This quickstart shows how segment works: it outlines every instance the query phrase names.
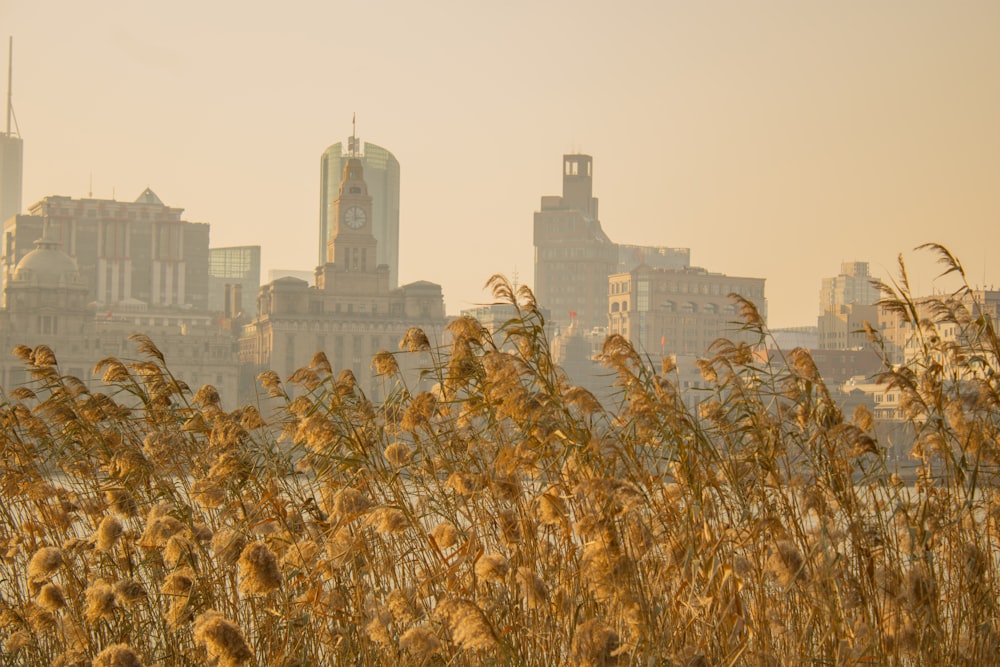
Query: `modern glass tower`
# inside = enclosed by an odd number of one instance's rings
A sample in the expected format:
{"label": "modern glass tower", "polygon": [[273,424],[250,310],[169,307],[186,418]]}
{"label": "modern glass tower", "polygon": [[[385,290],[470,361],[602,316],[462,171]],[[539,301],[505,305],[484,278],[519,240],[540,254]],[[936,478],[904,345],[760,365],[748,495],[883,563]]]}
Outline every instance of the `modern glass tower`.
{"label": "modern glass tower", "polygon": [[12,39],[11,37],[9,51],[6,115],[6,131],[0,131],[0,223],[21,212],[23,145],[22,139],[16,131],[12,131],[13,108],[12,103]]}
{"label": "modern glass tower", "polygon": [[[393,154],[381,147],[371,143],[358,141],[360,151],[354,156],[361,160],[369,194],[372,198],[372,230],[377,242],[376,263],[389,266],[389,288],[395,288],[398,284],[400,185],[400,166]],[[333,218],[333,203],[337,198],[344,167],[351,155],[339,141],[327,148],[321,156],[320,213],[318,247],[318,265],[321,266],[328,262],[326,254],[329,237],[335,226]]]}

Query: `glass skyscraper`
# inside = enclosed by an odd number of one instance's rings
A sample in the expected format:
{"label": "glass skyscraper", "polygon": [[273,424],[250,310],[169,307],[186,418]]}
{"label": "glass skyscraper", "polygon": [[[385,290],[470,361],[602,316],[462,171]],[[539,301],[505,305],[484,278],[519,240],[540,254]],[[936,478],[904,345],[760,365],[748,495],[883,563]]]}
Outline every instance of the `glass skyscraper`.
{"label": "glass skyscraper", "polygon": [[[362,149],[357,156],[362,162],[369,195],[373,197],[372,212],[372,231],[377,241],[376,263],[389,265],[389,288],[398,286],[399,241],[400,166],[394,155],[382,147],[367,142],[359,143]],[[321,156],[320,211],[318,249],[318,266],[327,263],[327,242],[333,227],[333,203],[336,199],[346,162],[351,156],[345,149],[345,144],[338,142],[327,148]]]}

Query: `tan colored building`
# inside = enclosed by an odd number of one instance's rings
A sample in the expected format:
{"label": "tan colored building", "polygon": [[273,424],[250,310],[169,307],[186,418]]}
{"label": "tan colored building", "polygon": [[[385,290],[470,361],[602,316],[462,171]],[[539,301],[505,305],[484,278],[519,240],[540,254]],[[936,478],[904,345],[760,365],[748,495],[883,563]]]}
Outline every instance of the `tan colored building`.
{"label": "tan colored building", "polygon": [[315,288],[295,277],[282,278],[262,286],[257,299],[257,317],[244,327],[240,343],[240,357],[244,375],[241,387],[244,397],[252,396],[255,389],[254,378],[263,370],[274,370],[283,380],[297,369],[308,365],[316,352],[323,350],[335,372],[350,369],[369,398],[382,398],[382,383],[369,367],[373,356],[381,350],[397,351],[400,341],[410,327],[417,326],[424,330],[433,345],[442,340],[446,323],[443,295],[440,285],[421,281],[395,288],[390,287],[390,267],[377,261],[377,241],[373,233],[373,198],[368,192],[362,161],[353,157],[345,164],[337,193],[331,205],[331,230],[326,246],[325,263],[315,270]]}
{"label": "tan colored building", "polygon": [[[955,322],[942,321],[935,313],[935,304],[947,297],[921,297],[914,300],[918,317],[934,324],[933,334],[938,336],[941,340],[975,345],[979,336],[983,333],[982,323],[977,324],[976,319],[989,318],[996,329],[1000,310],[1000,290],[972,290],[960,300],[973,320],[964,328]],[[908,319],[884,306],[879,306],[878,311],[878,324],[890,362],[894,364],[910,363],[922,355],[922,341],[932,336],[930,331],[919,331]],[[991,360],[995,366],[997,360]]]}
{"label": "tan colored building", "polygon": [[64,252],[46,226],[33,251],[27,253],[10,272],[4,295],[5,308],[0,311],[0,386],[7,391],[29,382],[30,377],[23,362],[9,353],[18,345],[33,347],[44,344],[54,351],[62,374],[80,378],[93,389],[102,387],[101,378],[93,376],[93,368],[98,361],[112,355],[127,363],[140,358],[129,335],[138,332],[148,335],[161,351],[172,374],[185,382],[195,391],[203,384],[211,384],[217,388],[224,402],[235,401],[238,375],[235,338],[223,332],[207,314],[178,308],[152,309],[142,302],[122,303],[108,309],[97,309],[87,301],[88,291],[74,259]]}
{"label": "tan colored building", "polygon": [[872,285],[867,261],[842,262],[840,275],[823,279],[819,299],[819,313],[817,324],[819,350],[843,350],[862,349],[868,345],[863,325],[866,320],[874,326],[878,317],[876,304],[879,299],[879,291]]}
{"label": "tan colored building", "polygon": [[664,354],[703,355],[715,340],[722,337],[751,342],[750,337],[739,332],[738,307],[728,295],[735,292],[754,304],[766,322],[765,279],[728,276],[693,267],[679,270],[656,269],[643,265],[630,272],[614,274],[609,279],[608,313],[609,331],[626,337],[640,353],[649,354],[656,358]]}
{"label": "tan colored building", "polygon": [[534,244],[535,248],[534,291],[538,303],[551,311],[554,323],[562,327],[576,320],[583,329],[606,326],[607,279],[618,267],[618,248],[603,231],[598,214],[598,200],[593,195],[593,159],[587,155],[563,155],[563,196],[545,196],[541,198],[541,210],[534,214]]}
{"label": "tan colored building", "polygon": [[0,274],[4,288],[18,262],[34,248],[34,242],[42,236],[43,226],[48,225],[53,239],[76,261],[82,280],[88,291],[87,301],[101,306],[141,300],[152,308],[173,306],[204,310],[208,308],[208,271],[209,224],[185,222],[182,218],[183,209],[165,206],[153,191],[148,188],[133,202],[48,196],[28,208],[29,215],[17,215],[4,222],[2,269]]}

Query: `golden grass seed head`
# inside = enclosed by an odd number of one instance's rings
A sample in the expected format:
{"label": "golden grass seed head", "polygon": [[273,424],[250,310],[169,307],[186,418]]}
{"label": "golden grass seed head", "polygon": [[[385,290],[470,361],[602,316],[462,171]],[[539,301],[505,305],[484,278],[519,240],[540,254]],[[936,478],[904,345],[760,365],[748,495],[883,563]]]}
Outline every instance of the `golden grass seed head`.
{"label": "golden grass seed head", "polygon": [[52,612],[33,602],[29,601],[24,607],[24,611],[30,627],[35,633],[44,635],[57,629],[58,623],[56,617]]}
{"label": "golden grass seed head", "polygon": [[527,607],[530,609],[541,609],[546,605],[548,598],[548,588],[542,578],[538,576],[532,568],[526,566],[518,567],[516,574],[516,580],[519,586]]}
{"label": "golden grass seed head", "polygon": [[13,655],[31,646],[32,642],[31,636],[25,631],[21,630],[17,630],[9,635],[4,643],[4,652]]}
{"label": "golden grass seed head", "polygon": [[498,642],[494,632],[481,609],[470,601],[458,598],[448,598],[438,604],[436,611],[446,622],[450,630],[452,641],[460,648],[466,650],[489,650],[497,647]]}
{"label": "golden grass seed head", "polygon": [[389,625],[392,621],[392,617],[388,612],[380,611],[374,614],[372,619],[366,624],[365,629],[366,635],[375,643],[385,647],[391,647],[395,645]]}
{"label": "golden grass seed head", "polygon": [[260,595],[265,595],[277,589],[282,583],[282,577],[275,555],[264,542],[254,542],[247,545],[243,550],[238,561],[240,577],[239,589],[244,594],[253,596]]}
{"label": "golden grass seed head", "polygon": [[569,517],[569,511],[566,502],[560,497],[555,489],[550,489],[536,498],[536,510],[535,514],[539,522],[543,525],[567,525]]}
{"label": "golden grass seed head", "polygon": [[145,599],[147,595],[145,588],[138,582],[132,579],[122,579],[114,583],[113,589],[117,600],[124,604],[129,605],[135,604]]}
{"label": "golden grass seed head", "polygon": [[216,557],[223,566],[230,567],[236,563],[240,556],[247,542],[246,537],[240,532],[231,528],[222,528],[213,535],[211,543],[212,549]]}
{"label": "golden grass seed head", "polygon": [[501,583],[505,580],[509,567],[507,560],[501,553],[490,553],[482,556],[476,561],[475,570],[477,577],[488,582]]}
{"label": "golden grass seed head", "polygon": [[396,468],[402,468],[408,465],[412,459],[414,452],[412,448],[405,443],[396,441],[387,446],[384,451],[384,455],[387,461]]}
{"label": "golden grass seed head", "polygon": [[161,593],[166,595],[181,596],[188,596],[195,582],[195,572],[190,568],[185,567],[174,571],[167,575],[160,589]]}
{"label": "golden grass seed head", "polygon": [[432,530],[430,534],[439,549],[446,550],[452,548],[458,543],[459,535],[455,526],[450,522],[445,521],[436,525]]}
{"label": "golden grass seed head", "polygon": [[395,357],[391,352],[384,350],[380,350],[374,356],[371,363],[371,367],[377,375],[385,375],[392,376],[399,373],[399,366]]}
{"label": "golden grass seed head", "polygon": [[767,561],[768,571],[775,576],[781,585],[787,588],[804,575],[804,560],[802,554],[794,544],[787,540],[779,540],[770,551]]}
{"label": "golden grass seed head", "polygon": [[209,657],[218,659],[220,667],[238,667],[253,659],[253,654],[240,628],[234,623],[215,610],[208,610],[197,617],[194,624],[194,639],[199,644],[205,645]]}
{"label": "golden grass seed head", "polygon": [[113,512],[120,517],[125,518],[136,516],[138,513],[138,506],[132,494],[121,488],[111,488],[104,492],[106,502],[109,510]]}
{"label": "golden grass seed head", "polygon": [[101,521],[96,532],[95,538],[95,547],[99,552],[106,553],[112,550],[122,535],[124,530],[123,526],[119,518],[113,515],[107,515]]}
{"label": "golden grass seed head", "polygon": [[400,636],[399,643],[399,648],[406,652],[419,662],[425,663],[435,654],[441,651],[443,646],[430,625],[424,624],[409,629]]}
{"label": "golden grass seed head", "polygon": [[612,629],[598,619],[592,619],[576,626],[571,644],[569,659],[570,663],[582,667],[607,667],[618,664],[619,637]]}
{"label": "golden grass seed head", "polygon": [[93,663],[93,667],[144,667],[144,664],[135,652],[127,645],[122,643],[110,646],[102,650],[95,658]]}
{"label": "golden grass seed head", "polygon": [[85,617],[89,623],[94,624],[103,618],[111,618],[117,606],[114,588],[103,579],[96,579],[85,591],[86,606]]}
{"label": "golden grass seed head", "polygon": [[39,606],[48,611],[53,612],[61,609],[66,606],[66,600],[61,586],[56,583],[50,582],[43,585],[39,591],[37,597],[37,602]]}
{"label": "golden grass seed head", "polygon": [[403,512],[395,508],[389,507],[384,507],[376,510],[368,516],[366,522],[382,535],[388,535],[399,534],[405,532],[410,524],[409,520]]}
{"label": "golden grass seed head", "polygon": [[35,552],[30,559],[27,571],[28,581],[43,581],[55,573],[64,563],[63,551],[56,547],[43,547]]}

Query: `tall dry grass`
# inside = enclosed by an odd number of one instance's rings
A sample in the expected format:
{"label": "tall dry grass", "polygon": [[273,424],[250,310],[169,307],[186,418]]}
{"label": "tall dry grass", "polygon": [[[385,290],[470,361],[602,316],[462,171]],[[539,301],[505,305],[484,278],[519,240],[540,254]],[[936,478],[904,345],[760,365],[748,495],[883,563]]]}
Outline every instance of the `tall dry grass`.
{"label": "tall dry grass", "polygon": [[[256,404],[226,411],[212,386],[193,392],[171,373],[152,341],[137,336],[142,361],[104,360],[96,366],[108,389],[100,393],[61,373],[51,349],[19,347],[35,383],[9,390],[0,409],[2,432],[0,527],[0,633],[3,665],[611,665],[996,664],[998,632],[997,360],[1000,354],[994,323],[955,299],[941,299],[935,317],[962,326],[962,340],[947,344],[934,335],[936,321],[919,318],[903,271],[897,285],[882,285],[887,306],[914,314],[925,354],[910,366],[887,367],[883,380],[903,391],[920,475],[910,486],[888,467],[867,412],[843,416],[806,351],[793,349],[782,366],[759,366],[750,346],[718,341],[700,366],[711,387],[696,412],[684,408],[669,360],[654,370],[622,337],[608,338],[602,356],[619,389],[615,405],[601,405],[590,392],[570,385],[552,361],[533,296],[496,276],[489,283],[497,300],[516,305],[519,315],[494,337],[469,317],[452,322],[450,350],[432,349],[421,331],[409,331],[399,352],[382,352],[373,360],[388,397],[377,405],[364,396],[350,372],[336,373],[321,353],[285,382],[270,372],[260,378],[269,395]],[[429,392],[409,388],[399,372],[399,355],[430,353]],[[751,303],[741,302],[743,327],[763,339],[768,335]]]}

